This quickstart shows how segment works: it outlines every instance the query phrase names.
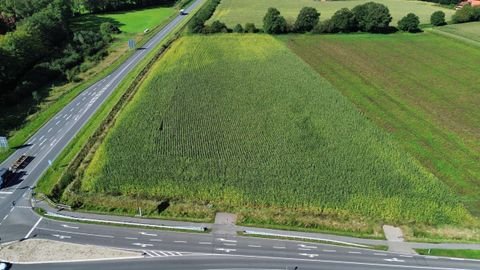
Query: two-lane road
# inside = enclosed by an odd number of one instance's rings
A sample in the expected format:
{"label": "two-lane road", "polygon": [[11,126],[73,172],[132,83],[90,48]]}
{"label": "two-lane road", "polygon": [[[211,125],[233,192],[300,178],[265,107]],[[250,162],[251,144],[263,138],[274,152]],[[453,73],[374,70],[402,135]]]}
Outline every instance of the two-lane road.
{"label": "two-lane road", "polygon": [[[2,242],[20,239],[26,235],[36,220],[33,215],[16,215],[13,202],[18,206],[28,206],[32,188],[50,165],[105,101],[119,85],[129,72],[137,66],[140,61],[173,31],[183,21],[188,17],[179,15],[169,23],[143,46],[141,50],[138,50],[116,70],[87,89],[83,92],[51,119],[33,136],[29,139],[24,147],[19,149],[0,165],[1,168],[8,168],[19,158],[24,154],[33,158],[21,172],[21,176],[6,187],[0,190],[0,237]],[[190,12],[203,2],[203,0],[197,0],[185,10]]]}

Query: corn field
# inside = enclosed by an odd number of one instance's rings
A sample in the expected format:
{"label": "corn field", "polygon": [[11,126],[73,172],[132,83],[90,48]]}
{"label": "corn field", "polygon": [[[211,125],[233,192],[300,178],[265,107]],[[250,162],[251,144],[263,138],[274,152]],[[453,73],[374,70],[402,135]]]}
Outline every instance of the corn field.
{"label": "corn field", "polygon": [[459,223],[470,216],[452,192],[395,144],[390,136],[369,121],[335,89],[274,38],[266,35],[232,35],[190,36],[181,38],[153,68],[136,95],[123,111],[90,163],[84,175],[81,191],[90,194],[114,194],[154,200],[171,199],[194,202],[209,203],[233,210],[247,207],[258,209],[271,207],[286,208],[324,209],[344,212],[386,222],[438,224]]}

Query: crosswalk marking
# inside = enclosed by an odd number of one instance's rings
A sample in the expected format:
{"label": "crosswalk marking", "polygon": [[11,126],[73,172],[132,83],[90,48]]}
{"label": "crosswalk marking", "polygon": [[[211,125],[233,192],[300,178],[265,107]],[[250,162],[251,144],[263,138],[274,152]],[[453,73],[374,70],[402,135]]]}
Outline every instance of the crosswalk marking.
{"label": "crosswalk marking", "polygon": [[143,252],[150,257],[168,257],[179,256],[183,256],[187,254],[187,253],[171,251],[167,251],[151,250],[144,250]]}

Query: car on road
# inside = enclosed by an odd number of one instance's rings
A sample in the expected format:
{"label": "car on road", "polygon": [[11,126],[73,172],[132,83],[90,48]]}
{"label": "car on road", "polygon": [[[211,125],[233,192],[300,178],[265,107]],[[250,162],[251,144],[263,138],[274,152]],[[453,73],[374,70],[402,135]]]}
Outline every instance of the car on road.
{"label": "car on road", "polygon": [[181,9],[179,13],[181,15],[187,15],[188,13],[184,10],[186,9]]}
{"label": "car on road", "polygon": [[11,264],[6,262],[0,262],[0,270],[7,270],[11,268]]}

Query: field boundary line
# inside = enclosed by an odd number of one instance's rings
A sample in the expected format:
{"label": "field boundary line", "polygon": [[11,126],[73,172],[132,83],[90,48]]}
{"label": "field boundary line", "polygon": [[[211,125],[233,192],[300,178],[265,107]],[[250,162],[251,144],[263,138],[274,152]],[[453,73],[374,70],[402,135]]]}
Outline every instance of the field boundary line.
{"label": "field boundary line", "polygon": [[474,40],[458,35],[440,30],[436,29],[427,29],[428,32],[456,40],[473,46],[480,47],[480,42]]}

